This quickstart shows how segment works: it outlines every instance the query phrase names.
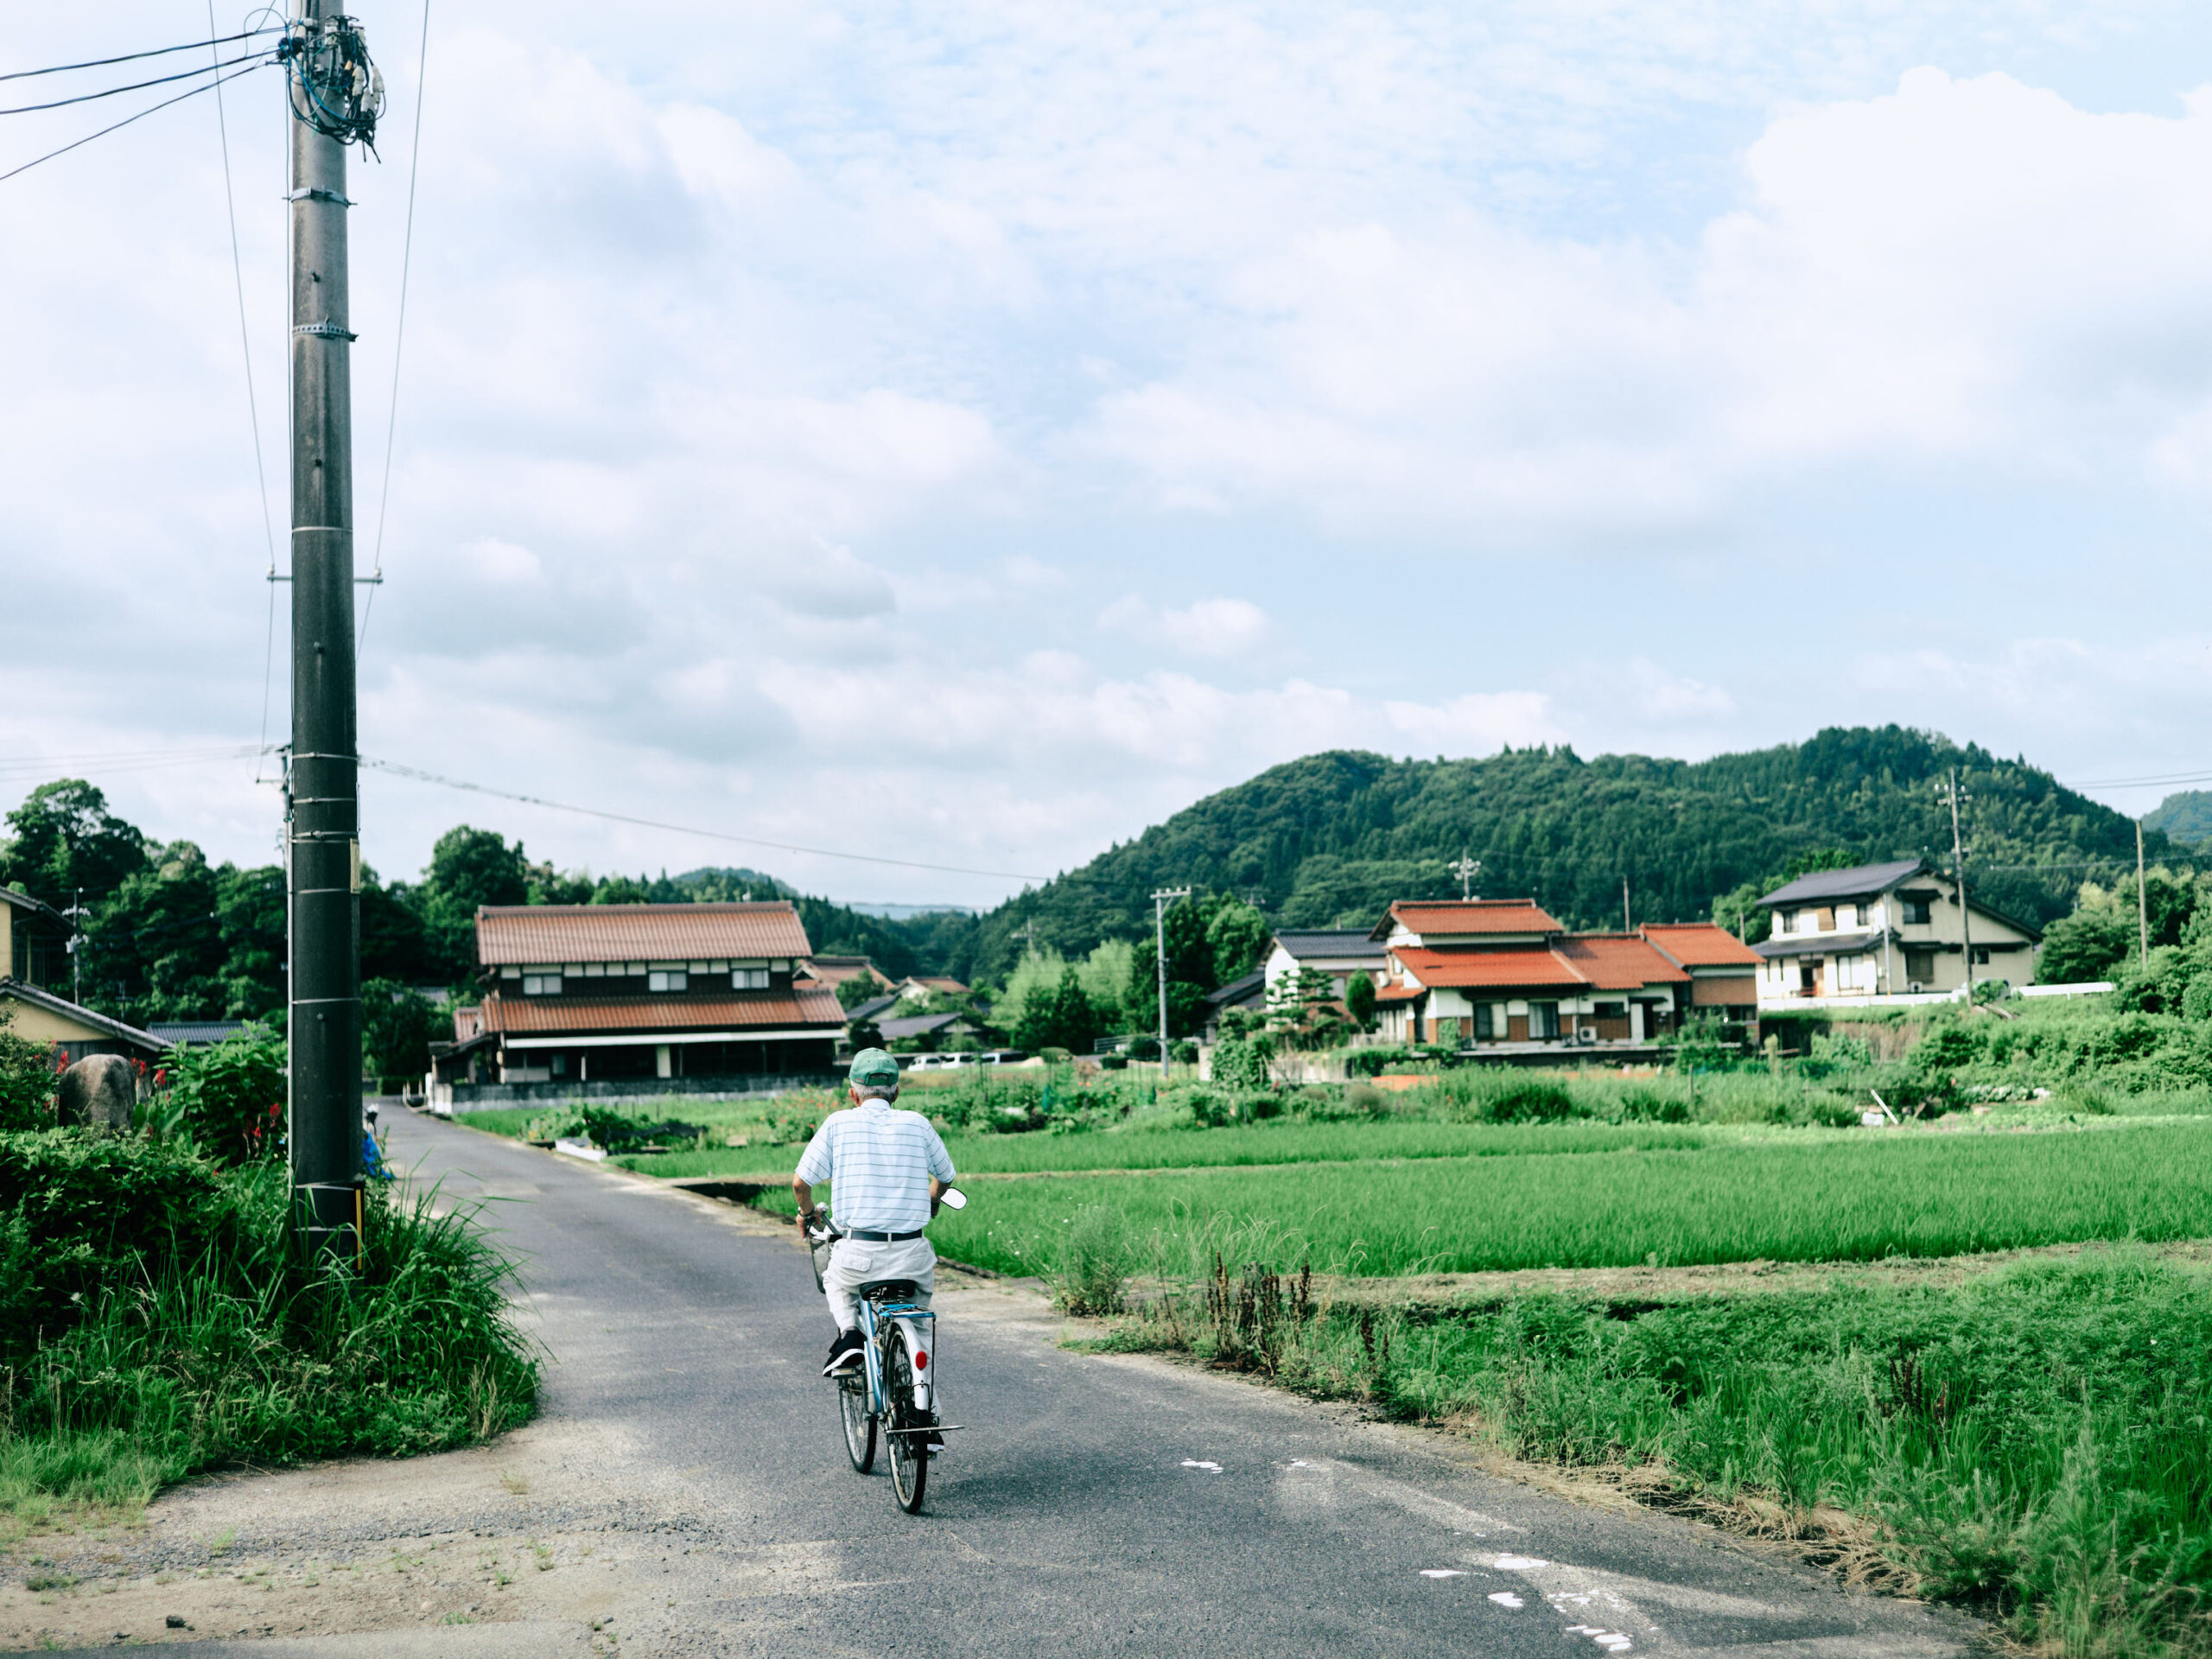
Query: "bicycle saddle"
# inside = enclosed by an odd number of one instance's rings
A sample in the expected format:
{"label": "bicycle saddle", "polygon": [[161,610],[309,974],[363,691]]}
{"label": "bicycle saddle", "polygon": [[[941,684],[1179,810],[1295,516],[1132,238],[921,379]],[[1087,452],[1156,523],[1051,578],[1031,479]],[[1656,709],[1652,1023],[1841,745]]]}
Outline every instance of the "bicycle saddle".
{"label": "bicycle saddle", "polygon": [[919,1295],[919,1287],[915,1281],[906,1279],[891,1279],[865,1281],[856,1288],[859,1297],[875,1301],[899,1301],[913,1300]]}

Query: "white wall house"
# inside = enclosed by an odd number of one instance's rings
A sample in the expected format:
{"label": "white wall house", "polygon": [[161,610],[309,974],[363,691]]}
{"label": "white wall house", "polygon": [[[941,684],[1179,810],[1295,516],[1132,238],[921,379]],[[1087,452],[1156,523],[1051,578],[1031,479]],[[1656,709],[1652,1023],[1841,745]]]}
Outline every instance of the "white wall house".
{"label": "white wall house", "polygon": [[1761,959],[1758,997],[1761,1008],[1780,1008],[1802,1001],[1955,991],[1967,982],[1970,952],[1974,979],[2003,979],[2017,986],[2032,980],[2040,931],[1986,906],[1968,890],[1967,905],[1960,905],[1956,880],[1917,858],[1806,874],[1758,900],[1771,914],[1771,937],[1753,949]]}

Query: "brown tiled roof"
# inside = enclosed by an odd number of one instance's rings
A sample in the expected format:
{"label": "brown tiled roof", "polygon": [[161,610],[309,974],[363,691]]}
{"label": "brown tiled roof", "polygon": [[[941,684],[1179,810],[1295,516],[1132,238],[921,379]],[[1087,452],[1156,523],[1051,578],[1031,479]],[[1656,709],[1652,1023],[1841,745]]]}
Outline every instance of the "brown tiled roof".
{"label": "brown tiled roof", "polygon": [[1395,985],[1384,985],[1376,991],[1376,1002],[1382,1003],[1412,1001],[1423,995],[1426,988],[1420,986],[1402,986]]}
{"label": "brown tiled roof", "polygon": [[888,988],[892,982],[864,956],[813,956],[806,964],[808,970],[817,982],[835,986],[855,977],[867,977],[880,987]]}
{"label": "brown tiled roof", "polygon": [[824,1035],[834,1035],[843,1025],[844,1014],[834,995],[824,990],[717,997],[664,996],[598,998],[491,995],[481,1005],[486,1029],[514,1036],[634,1031],[640,1033],[821,1027]]}
{"label": "brown tiled roof", "polygon": [[1593,988],[1608,990],[1629,990],[1648,985],[1686,981],[1689,976],[1675,962],[1643,939],[1634,935],[1574,934],[1555,941],[1554,949]]}
{"label": "brown tiled roof", "polygon": [[912,976],[908,982],[931,991],[949,995],[964,995],[969,988],[956,979],[943,977]]}
{"label": "brown tiled roof", "polygon": [[810,949],[795,908],[787,901],[716,903],[509,906],[480,906],[476,916],[478,960],[484,966],[597,962],[747,958],[803,958]]}
{"label": "brown tiled roof", "polygon": [[1414,947],[1399,948],[1392,955],[1425,986],[1460,988],[1579,987],[1586,982],[1575,968],[1550,950],[1538,945],[1478,950],[1442,950]]}
{"label": "brown tiled roof", "polygon": [[1551,933],[1563,931],[1562,925],[1539,906],[1533,899],[1395,903],[1370,937],[1387,940],[1395,922],[1421,936],[1456,937],[1493,933]]}
{"label": "brown tiled roof", "polygon": [[454,1038],[456,1042],[465,1042],[482,1033],[484,1028],[482,1010],[478,1005],[455,1007],[453,1013]]}
{"label": "brown tiled roof", "polygon": [[1754,969],[1761,961],[1758,955],[1723,929],[1710,923],[1646,924],[1639,930],[1648,940],[1672,959],[1686,967],[1727,966]]}

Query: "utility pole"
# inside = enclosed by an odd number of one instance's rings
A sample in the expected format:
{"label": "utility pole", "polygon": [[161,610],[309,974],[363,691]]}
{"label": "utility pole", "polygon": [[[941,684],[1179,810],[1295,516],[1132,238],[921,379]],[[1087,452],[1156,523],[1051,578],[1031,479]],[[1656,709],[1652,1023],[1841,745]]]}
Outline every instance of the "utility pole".
{"label": "utility pole", "polygon": [[1973,1005],[1974,983],[1973,948],[1971,941],[1971,914],[1963,862],[1963,849],[1960,815],[1961,794],[1955,766],[1949,770],[1946,794],[1954,833],[1955,869],[1958,901],[1961,910],[1962,948],[1964,957],[1966,1000],[1969,1007]]}
{"label": "utility pole", "polygon": [[2138,860],[2139,927],[2140,961],[2147,967],[2148,943],[2147,907],[2142,824],[2139,818],[2135,825]]}
{"label": "utility pole", "polygon": [[1624,933],[1633,933],[1634,930],[1630,908],[1629,877],[1624,872],[1622,878],[1622,892],[1624,912]]}
{"label": "utility pole", "polygon": [[1471,885],[1481,871],[1482,862],[1469,856],[1463,852],[1462,858],[1448,866],[1448,870],[1461,880],[1463,890],[1463,902],[1472,899]]}
{"label": "utility pole", "polygon": [[290,276],[292,728],[287,786],[289,964],[288,1145],[296,1218],[310,1265],[357,1265],[361,1247],[363,1186],[359,931],[359,885],[350,360],[346,143],[372,143],[384,92],[355,23],[337,12],[337,0],[302,0],[279,49],[290,111]]}
{"label": "utility pole", "polygon": [[81,982],[82,953],[80,948],[83,936],[82,919],[84,913],[81,886],[75,887],[73,905],[68,913],[71,919],[71,934],[67,946],[71,960],[73,976],[73,1001],[82,1007]]}
{"label": "utility pole", "polygon": [[1187,887],[1180,889],[1157,890],[1152,894],[1155,906],[1156,956],[1158,1000],[1159,1058],[1163,1082],[1167,1075],[1168,1012],[1166,994],[1166,982],[1164,938],[1164,913],[1166,906],[1178,899],[1189,897],[1192,890]]}

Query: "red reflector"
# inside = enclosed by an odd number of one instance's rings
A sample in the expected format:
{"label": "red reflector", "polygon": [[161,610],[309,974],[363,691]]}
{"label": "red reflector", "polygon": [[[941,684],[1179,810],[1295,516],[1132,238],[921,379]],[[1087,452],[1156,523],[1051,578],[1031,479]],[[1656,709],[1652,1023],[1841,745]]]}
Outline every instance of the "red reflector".
{"label": "red reflector", "polygon": [[923,1351],[917,1351],[914,1357],[915,1363],[917,1370],[925,1368],[928,1363],[928,1354]]}

